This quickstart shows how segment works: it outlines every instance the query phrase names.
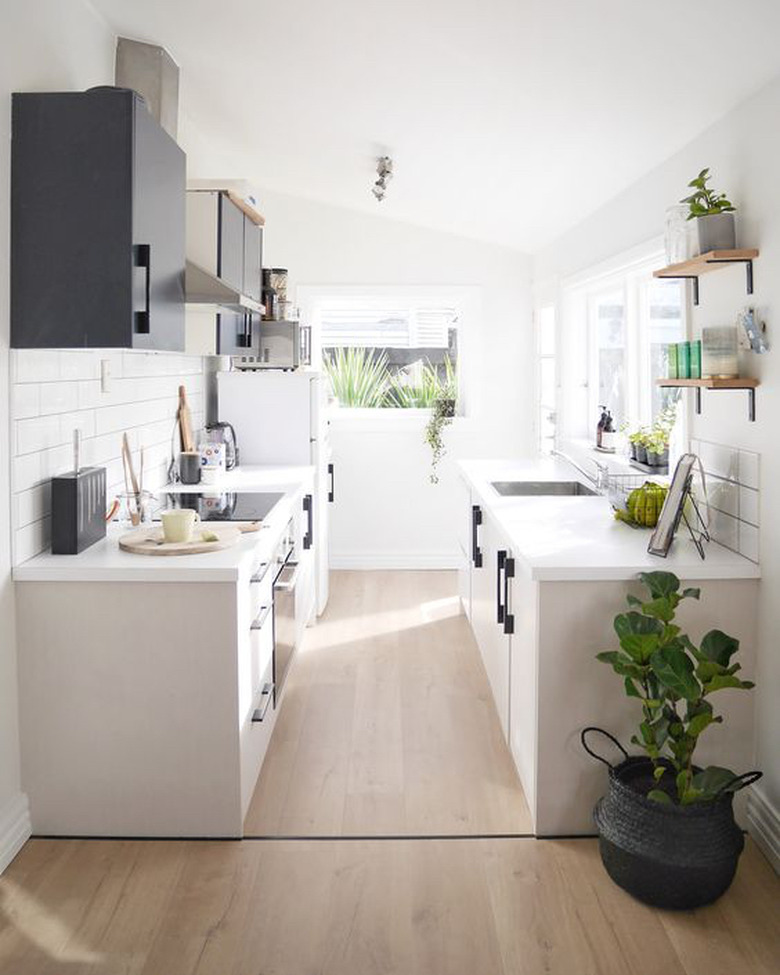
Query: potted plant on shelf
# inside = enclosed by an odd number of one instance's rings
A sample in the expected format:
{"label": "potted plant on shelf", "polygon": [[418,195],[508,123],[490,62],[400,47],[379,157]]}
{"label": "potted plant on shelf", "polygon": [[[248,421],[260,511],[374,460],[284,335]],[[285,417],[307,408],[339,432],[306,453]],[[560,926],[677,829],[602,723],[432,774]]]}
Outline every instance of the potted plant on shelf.
{"label": "potted plant on shelf", "polygon": [[441,381],[433,402],[431,416],[425,428],[424,439],[432,451],[430,479],[431,483],[435,484],[439,482],[438,471],[438,465],[446,452],[443,439],[443,429],[452,423],[455,415],[457,396],[457,376],[453,365],[448,355],[445,359],[445,380]]}
{"label": "potted plant on shelf", "polygon": [[646,427],[641,427],[633,434],[634,440],[634,446],[635,460],[641,464],[647,464],[647,445],[649,437],[649,432]]}
{"label": "potted plant on shelf", "polygon": [[[724,720],[714,712],[711,695],[726,688],[749,689],[755,685],[736,676],[741,666],[731,661],[739,648],[738,640],[714,628],[697,645],[674,623],[677,606],[685,599],[699,599],[700,591],[691,587],[680,591],[680,580],[669,572],[650,572],[639,577],[648,594],[644,598],[628,595],[629,611],[615,616],[614,626],[621,648],[596,654],[600,661],[609,664],[622,680],[626,695],[640,703],[642,721],[631,741],[646,754],[631,757],[610,734],[594,727],[582,731],[582,744],[588,753],[609,766],[609,793],[597,803],[594,811],[603,863],[612,880],[639,899],[659,907],[692,908],[716,900],[731,883],[745,841],[733,818],[732,801],[734,793],[760,778],[761,772],[735,773],[721,766],[698,767],[693,760],[698,741],[707,728]],[[621,749],[625,759],[615,767],[588,745],[588,735],[594,731],[606,736]]]}
{"label": "potted plant on shelf", "polygon": [[696,220],[700,253],[706,253],[713,250],[727,250],[735,248],[736,241],[734,213],[736,209],[723,193],[717,194],[707,186],[710,176],[709,168],[705,168],[687,185],[695,191],[681,201],[689,206],[688,220]]}

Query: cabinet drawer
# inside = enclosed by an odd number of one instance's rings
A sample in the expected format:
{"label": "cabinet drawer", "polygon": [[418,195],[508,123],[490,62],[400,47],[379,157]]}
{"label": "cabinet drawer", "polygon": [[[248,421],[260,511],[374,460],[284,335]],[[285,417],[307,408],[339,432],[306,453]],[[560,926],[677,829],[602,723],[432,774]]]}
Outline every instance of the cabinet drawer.
{"label": "cabinet drawer", "polygon": [[256,688],[253,704],[242,726],[240,738],[241,784],[242,816],[245,816],[269,745],[277,714],[273,701],[273,662],[269,657],[267,666],[261,673]]}
{"label": "cabinet drawer", "polygon": [[273,563],[263,562],[254,568],[249,585],[250,620],[254,622],[263,607],[271,604],[272,600],[273,568]]}

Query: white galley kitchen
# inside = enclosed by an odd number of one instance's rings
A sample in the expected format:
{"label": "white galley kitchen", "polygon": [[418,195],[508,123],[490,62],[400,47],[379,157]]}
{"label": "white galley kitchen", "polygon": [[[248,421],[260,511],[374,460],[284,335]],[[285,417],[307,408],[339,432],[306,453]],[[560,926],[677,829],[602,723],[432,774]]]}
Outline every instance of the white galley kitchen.
{"label": "white galley kitchen", "polygon": [[0,634],[0,975],[303,975],[516,975],[700,975],[780,972],[780,655],[780,520],[771,499],[778,479],[780,198],[777,193],[780,11],[772,1],[638,5],[572,1],[397,4],[178,0],[29,0],[0,10]]}

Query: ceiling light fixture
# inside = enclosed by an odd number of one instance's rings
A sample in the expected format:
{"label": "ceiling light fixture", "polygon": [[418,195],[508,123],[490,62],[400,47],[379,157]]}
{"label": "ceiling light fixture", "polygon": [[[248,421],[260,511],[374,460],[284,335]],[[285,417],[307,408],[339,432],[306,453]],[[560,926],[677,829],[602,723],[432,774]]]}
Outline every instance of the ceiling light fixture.
{"label": "ceiling light fixture", "polygon": [[377,171],[378,177],[372,187],[372,192],[378,202],[384,199],[387,189],[387,185],[393,175],[393,162],[390,156],[380,156],[377,161]]}

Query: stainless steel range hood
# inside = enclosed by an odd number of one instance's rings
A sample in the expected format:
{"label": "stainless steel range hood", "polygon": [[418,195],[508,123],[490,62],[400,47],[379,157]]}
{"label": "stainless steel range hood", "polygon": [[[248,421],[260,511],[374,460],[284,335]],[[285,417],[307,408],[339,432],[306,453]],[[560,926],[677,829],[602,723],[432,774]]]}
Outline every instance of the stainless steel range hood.
{"label": "stainless steel range hood", "polygon": [[250,312],[262,314],[265,309],[262,305],[251,298],[230,286],[224,281],[205,270],[193,262],[187,259],[185,275],[185,305],[202,310],[211,310],[218,312],[222,309],[241,313]]}

